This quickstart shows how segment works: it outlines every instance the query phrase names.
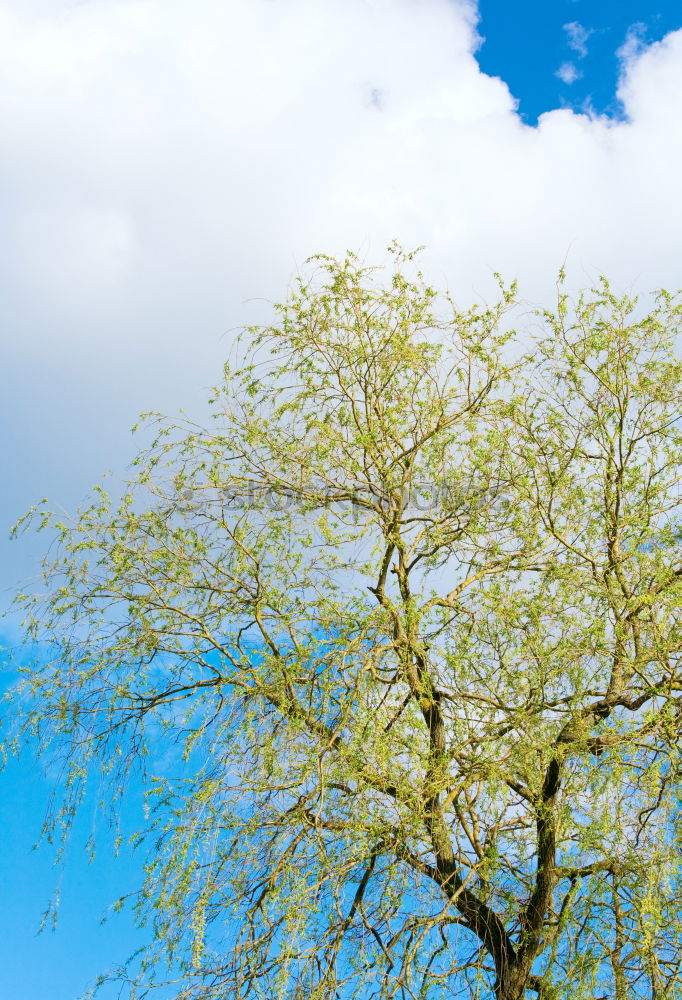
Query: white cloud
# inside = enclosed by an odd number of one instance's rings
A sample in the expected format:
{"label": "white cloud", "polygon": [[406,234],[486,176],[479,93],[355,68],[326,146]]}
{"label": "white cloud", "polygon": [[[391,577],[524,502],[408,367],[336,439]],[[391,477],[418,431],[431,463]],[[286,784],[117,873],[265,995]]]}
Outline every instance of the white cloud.
{"label": "white cloud", "polygon": [[626,71],[646,49],[645,37],[646,33],[646,25],[641,22],[635,22],[628,28],[624,42],[617,51],[617,56],[621,62]]}
{"label": "white cloud", "polygon": [[605,271],[622,285],[681,285],[682,215],[678,175],[682,149],[682,31],[651,47],[624,51],[620,91],[628,120],[615,122],[558,109],[542,116],[537,129],[523,124],[505,82],[482,74],[476,60],[475,9],[463,0],[192,0],[91,0],[87,3],[0,1],[0,203],[5,221],[0,237],[6,422],[15,428],[16,450],[6,521],[46,492],[70,502],[106,467],[119,468],[130,447],[124,431],[141,408],[196,406],[230,348],[229,328],[268,315],[267,305],[249,298],[282,296],[291,273],[309,253],[359,247],[375,258],[394,235],[409,245],[428,244],[427,269],[463,299],[490,292],[492,270],[520,278],[523,293],[535,302],[550,294],[557,269],[565,258],[577,284]]}
{"label": "white cloud", "polygon": [[567,43],[570,49],[574,51],[579,58],[585,58],[588,53],[587,43],[589,38],[593,33],[593,29],[589,29],[584,26],[578,21],[573,21],[563,25],[563,29],[567,35]]}
{"label": "white cloud", "polygon": [[129,214],[107,206],[90,206],[76,199],[62,202],[29,205],[16,221],[15,245],[19,267],[31,276],[36,286],[53,302],[77,309],[83,308],[86,300],[95,305],[105,306],[131,278],[137,253],[134,221]]}
{"label": "white cloud", "polygon": [[570,62],[563,62],[556,72],[556,76],[563,82],[568,85],[571,85],[583,76],[582,72],[578,70],[574,63]]}

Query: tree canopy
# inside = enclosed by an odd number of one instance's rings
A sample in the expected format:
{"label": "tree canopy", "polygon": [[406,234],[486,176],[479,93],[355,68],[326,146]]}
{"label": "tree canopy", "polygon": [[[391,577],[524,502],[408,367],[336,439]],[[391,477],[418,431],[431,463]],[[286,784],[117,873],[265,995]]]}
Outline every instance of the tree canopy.
{"label": "tree canopy", "polygon": [[682,365],[674,353],[682,306],[664,291],[647,308],[613,293],[605,280],[573,300],[560,281],[556,309],[537,314],[534,332],[518,337],[507,327],[516,289],[501,284],[497,303],[464,310],[425,283],[412,256],[395,248],[391,269],[371,269],[355,256],[315,258],[269,327],[248,330],[213,399],[209,427],[148,416],[158,434],[139,456],[132,483],[120,502],[99,491],[71,522],[35,512],[59,536],[46,561],[44,592],[25,596],[28,639],[42,645],[15,707],[25,712],[25,730],[70,761],[61,817],[71,816],[88,777],[99,767],[115,796],[153,769],[146,878],[136,901],[155,938],[128,974],[131,997],[166,977],[177,1000],[436,998],[671,998],[681,996],[679,762],[682,561],[680,515]]}

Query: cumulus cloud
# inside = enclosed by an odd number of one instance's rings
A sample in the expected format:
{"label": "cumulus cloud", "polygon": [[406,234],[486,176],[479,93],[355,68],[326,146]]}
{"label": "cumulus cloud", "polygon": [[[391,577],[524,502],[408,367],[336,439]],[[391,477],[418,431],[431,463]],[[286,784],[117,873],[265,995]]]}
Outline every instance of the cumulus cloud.
{"label": "cumulus cloud", "polygon": [[682,230],[678,169],[682,148],[682,31],[653,46],[624,49],[619,94],[626,116],[619,122],[562,109],[543,114],[536,128],[523,124],[506,83],[482,73],[476,61],[476,9],[466,0],[197,0],[0,1],[0,203],[5,223],[0,234],[0,269],[6,385],[3,420],[14,429],[9,458],[12,471],[5,522],[46,491],[70,504],[105,467],[120,469],[130,449],[125,430],[140,409],[194,407],[218,374],[235,326],[270,315],[264,298],[281,297],[291,274],[309,253],[355,247],[376,259],[390,238],[429,246],[426,268],[464,301],[491,293],[493,270],[518,278],[529,301],[542,302],[550,295],[557,269],[565,259],[577,285],[604,271],[625,286],[678,285]]}

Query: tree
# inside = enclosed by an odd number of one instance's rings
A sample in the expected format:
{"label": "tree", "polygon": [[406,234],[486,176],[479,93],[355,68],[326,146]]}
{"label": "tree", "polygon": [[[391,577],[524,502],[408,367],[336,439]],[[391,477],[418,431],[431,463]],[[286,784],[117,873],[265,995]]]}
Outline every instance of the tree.
{"label": "tree", "polygon": [[119,792],[159,745],[169,752],[152,789],[147,878],[136,903],[153,922],[156,942],[130,979],[153,980],[155,961],[176,970],[176,998],[519,998],[679,997],[682,990],[678,803],[682,562],[679,531],[682,369],[672,350],[682,314],[677,299],[660,292],[647,315],[631,298],[615,296],[605,281],[572,303],[560,283],[557,310],[540,314],[540,332],[524,355],[503,319],[516,293],[501,284],[498,304],[464,311],[426,285],[411,256],[396,249],[389,279],[355,258],[317,257],[309,280],[302,278],[270,327],[247,331],[242,359],[214,394],[211,428],[150,417],[159,434],[140,455],[132,488],[115,504],[101,490],[72,523],[56,523],[59,547],[45,565],[46,593],[26,598],[28,638],[49,650],[26,674],[27,730],[67,755],[70,767],[62,815],[71,816],[87,777],[97,764]]}

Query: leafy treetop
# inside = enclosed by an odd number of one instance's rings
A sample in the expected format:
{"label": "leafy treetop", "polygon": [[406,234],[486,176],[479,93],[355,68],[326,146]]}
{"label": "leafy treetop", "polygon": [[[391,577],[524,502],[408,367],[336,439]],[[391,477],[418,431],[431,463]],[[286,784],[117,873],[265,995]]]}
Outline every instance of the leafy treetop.
{"label": "leafy treetop", "polygon": [[501,284],[498,303],[464,311],[426,284],[410,255],[397,248],[388,278],[355,257],[318,257],[270,326],[245,332],[240,365],[226,368],[208,428],[149,417],[159,434],[138,459],[136,477],[120,503],[99,491],[72,523],[49,518],[59,543],[45,564],[45,593],[25,597],[28,637],[50,650],[25,675],[26,728],[70,761],[61,820],[69,819],[95,764],[118,792],[163,749],[166,763],[152,785],[147,878],[136,899],[141,919],[153,923],[155,942],[123,976],[133,997],[168,974],[177,1000],[264,998],[421,998],[669,998],[681,996],[679,779],[681,551],[679,531],[682,367],[673,350],[682,312],[676,299],[661,292],[648,313],[603,283],[571,302],[560,284],[557,309],[542,313],[542,330],[524,354],[502,322],[516,291]]}

